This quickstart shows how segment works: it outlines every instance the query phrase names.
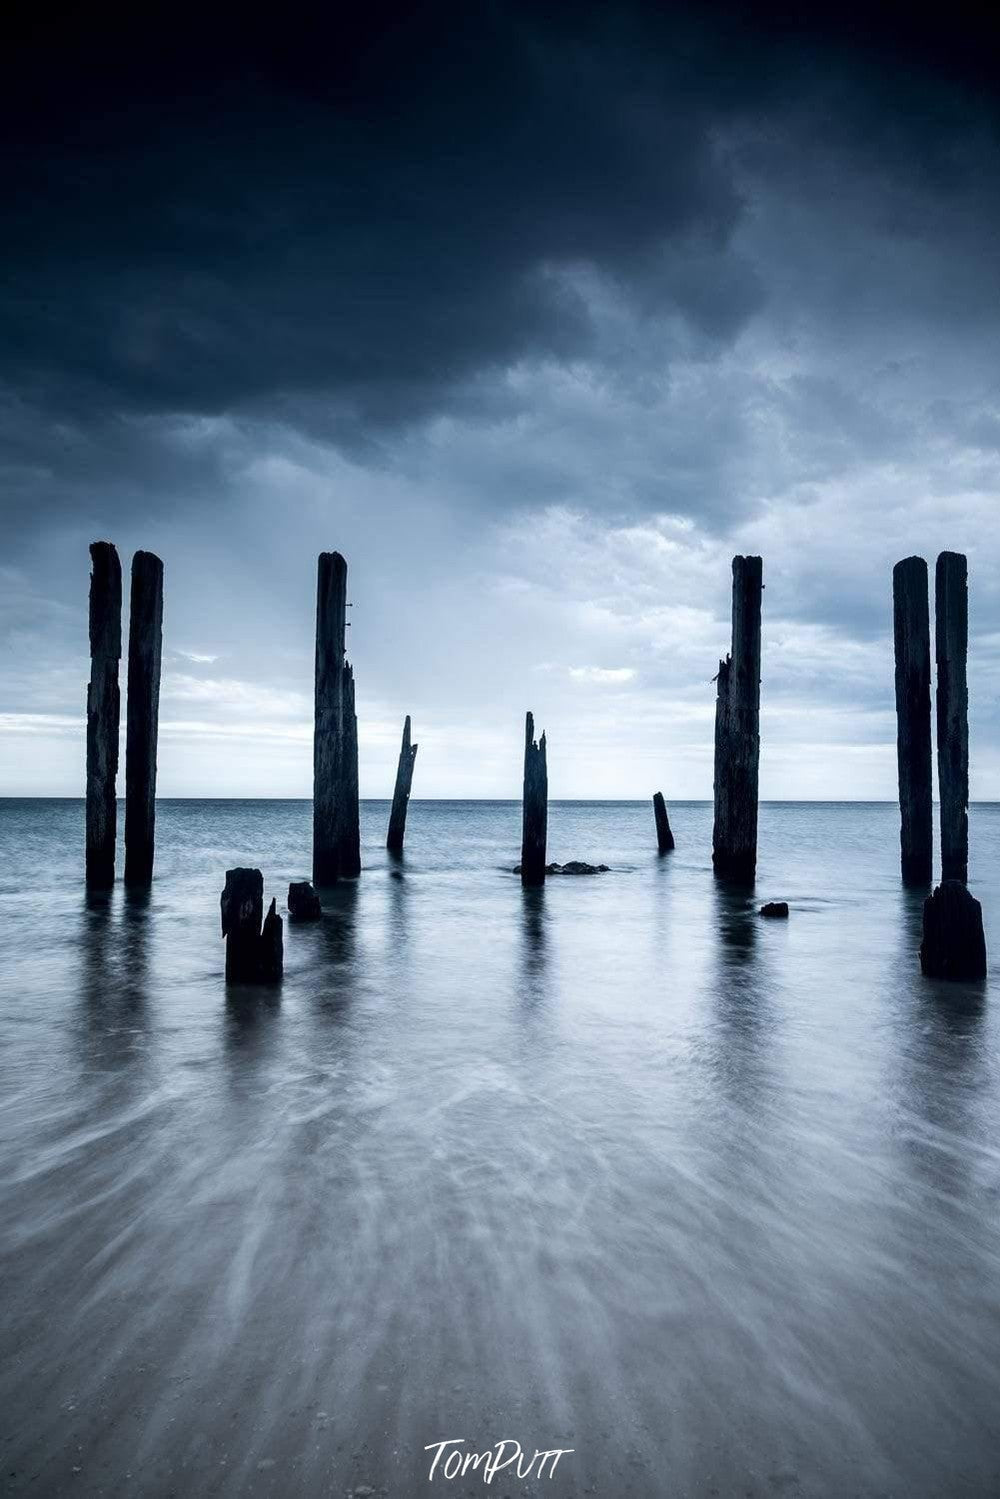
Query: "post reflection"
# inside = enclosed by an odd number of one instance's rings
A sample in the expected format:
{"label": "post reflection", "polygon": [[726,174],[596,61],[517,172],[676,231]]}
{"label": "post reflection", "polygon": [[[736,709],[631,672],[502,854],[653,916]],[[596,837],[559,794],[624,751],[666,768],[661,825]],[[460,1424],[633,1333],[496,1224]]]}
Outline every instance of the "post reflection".
{"label": "post reflection", "polygon": [[759,921],[751,888],[716,878],[712,884],[720,957],[725,964],[738,969],[748,964],[755,956]]}
{"label": "post reflection", "polygon": [[[323,960],[335,966],[338,970],[353,969],[356,959],[359,888],[356,881],[344,881],[324,888],[319,892],[323,908],[323,915],[318,925],[323,948]],[[346,975],[342,971],[337,974],[337,983],[342,983]]]}
{"label": "post reflection", "polygon": [[521,997],[526,1007],[533,1008],[546,998],[549,937],[544,887],[521,887]]}
{"label": "post reflection", "polygon": [[79,952],[79,1010],[81,1057],[84,1067],[103,1071],[118,1070],[142,1060],[146,1053],[145,1034],[148,1024],[148,901],[134,904],[127,894],[117,921],[112,892],[87,892],[81,912]]}
{"label": "post reflection", "polygon": [[920,972],[919,957],[925,891],[904,887],[900,893],[900,923],[905,981],[896,1013],[900,1029],[898,1047],[901,1104],[911,1127],[901,1133],[907,1155],[923,1182],[944,1200],[953,1199],[967,1190],[975,1152],[968,1149],[968,1142],[975,1139],[979,1102],[988,1081],[984,1052],[983,1024],[986,1005],[987,981],[961,983],[929,979]]}
{"label": "post reflection", "polygon": [[761,971],[759,916],[751,887],[715,879],[712,885],[717,939],[716,976],[712,989],[715,1040],[714,1055],[716,1076],[725,1098],[760,1123],[763,1101],[774,1085],[774,1049],[777,1038],[774,1006]]}

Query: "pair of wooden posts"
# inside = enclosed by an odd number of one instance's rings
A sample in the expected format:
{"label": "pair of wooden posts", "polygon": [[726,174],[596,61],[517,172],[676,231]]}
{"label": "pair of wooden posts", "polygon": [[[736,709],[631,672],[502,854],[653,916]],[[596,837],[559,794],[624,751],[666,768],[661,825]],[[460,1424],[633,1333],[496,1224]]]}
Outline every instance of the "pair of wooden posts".
{"label": "pair of wooden posts", "polygon": [[[732,561],[732,650],[719,664],[715,725],[713,867],[718,877],[751,885],[755,878],[757,850],[762,573],[761,557],[737,555]],[[547,775],[545,734],[536,743],[531,712],[526,714],[522,821],[521,880],[526,886],[544,883],[547,821]],[[658,849],[662,853],[675,847],[663,796],[658,791],[653,799]]]}
{"label": "pair of wooden posts", "polygon": [[[929,594],[928,568],[924,558],[913,556],[896,563],[893,573],[893,596],[898,769],[900,810],[901,872],[906,884],[930,884],[933,872],[933,832]],[[935,582],[935,651],[937,674],[936,713],[942,880],[968,881],[968,817],[969,783],[967,655],[968,643],[968,585],[966,556],[945,551],[937,558]]]}
{"label": "pair of wooden posts", "polygon": [[[347,562],[339,552],[321,553],[318,560],[315,677],[313,834],[313,884],[323,887],[343,878],[357,878],[361,870],[358,756],[358,731],[353,670],[346,658]],[[387,848],[396,854],[403,850],[406,816],[418,746],[411,743],[411,722],[408,714],[405,720],[387,837]]]}
{"label": "pair of wooden posts", "polygon": [[[92,570],[89,603],[91,669],[87,703],[86,878],[89,888],[108,888],[114,884],[117,822],[117,785],[120,721],[119,663],[121,655],[122,571],[116,548],[107,541],[91,544]],[[152,878],[154,855],[156,766],[162,637],[163,565],[156,555],[141,550],[133,556],[131,580],[126,739],[125,884],[147,886]]]}

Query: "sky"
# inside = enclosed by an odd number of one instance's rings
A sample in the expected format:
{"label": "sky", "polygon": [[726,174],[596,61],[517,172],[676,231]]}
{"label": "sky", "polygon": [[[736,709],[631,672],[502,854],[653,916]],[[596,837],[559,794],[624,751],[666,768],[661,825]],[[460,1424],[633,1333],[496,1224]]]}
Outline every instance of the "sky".
{"label": "sky", "polygon": [[731,556],[759,552],[764,568],[761,796],[892,799],[896,792],[890,569],[900,557],[957,550],[970,558],[971,796],[1000,799],[1000,53],[997,26],[954,4],[926,21],[905,6],[495,4],[274,8],[259,16],[213,8],[5,7],[0,65],[0,434],[0,795],[83,794],[90,541],[115,541],[126,573],[136,548],[158,552],[166,568],[158,792],[164,796],[310,796],[316,554],[337,548],[348,558],[363,796],[390,796],[404,714],[420,746],[413,796],[519,796],[525,709],[547,733],[552,797],[710,797],[715,673],[728,646]]}

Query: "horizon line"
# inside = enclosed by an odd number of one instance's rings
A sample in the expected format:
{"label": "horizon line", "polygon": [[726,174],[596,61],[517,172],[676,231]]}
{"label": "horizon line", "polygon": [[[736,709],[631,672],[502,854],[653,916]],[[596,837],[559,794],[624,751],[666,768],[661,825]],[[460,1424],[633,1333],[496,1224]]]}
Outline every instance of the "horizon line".
{"label": "horizon line", "polygon": [[[816,797],[812,798],[758,798],[758,805],[786,806],[817,805],[874,806],[898,807],[898,800],[885,798]],[[157,804],[175,802],[293,802],[312,804],[313,797],[252,795],[236,796],[197,795],[156,797]],[[653,800],[651,795],[644,797],[572,797],[548,798],[548,805],[644,805]],[[522,797],[469,796],[465,797],[411,797],[408,805],[469,803],[521,805]],[[0,793],[0,801],[57,801],[86,803],[86,795],[70,795],[59,793]],[[713,797],[667,799],[670,806],[714,805]],[[359,804],[391,804],[392,796],[359,797]],[[969,800],[968,807],[1000,805],[1000,797]],[[125,796],[117,796],[116,801],[124,806]],[[933,806],[937,809],[941,803],[934,801]]]}

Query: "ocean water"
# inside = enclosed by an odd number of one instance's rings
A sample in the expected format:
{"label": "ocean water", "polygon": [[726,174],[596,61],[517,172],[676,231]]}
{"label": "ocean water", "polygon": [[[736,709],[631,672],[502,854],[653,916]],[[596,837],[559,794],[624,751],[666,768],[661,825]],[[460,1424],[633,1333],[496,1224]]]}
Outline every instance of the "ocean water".
{"label": "ocean water", "polygon": [[[43,1495],[581,1494],[655,1496],[939,1496],[1000,1494],[1000,986],[940,986],[919,975],[920,896],[899,887],[897,811],[889,805],[763,805],[757,890],[752,897],[717,887],[710,870],[711,807],[673,805],[676,852],[657,858],[648,804],[552,804],[548,856],[608,862],[613,872],[524,893],[510,871],[520,852],[516,803],[411,803],[405,860],[393,865],[382,850],[388,804],[363,804],[364,876],[329,893],[322,923],[285,929],[285,980],[279,992],[226,994],[217,903],[227,865],[259,864],[281,910],[289,879],[309,876],[310,805],[300,802],[161,802],[156,879],[148,901],[84,897],[81,802],[0,801],[0,1135],[0,1272],[4,1309],[0,1412],[7,1489]],[[478,1452],[508,1438],[527,1450],[572,1449],[549,1479],[503,1469],[487,1489],[480,1469],[429,1484],[430,1445],[455,1438]],[[970,884],[983,903],[993,970],[1000,974],[1000,807],[972,808]],[[759,902],[787,898],[788,923],[761,921]]]}

